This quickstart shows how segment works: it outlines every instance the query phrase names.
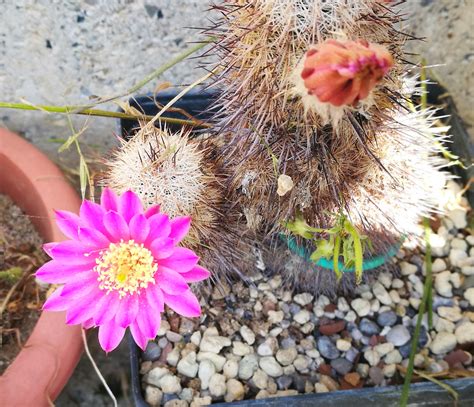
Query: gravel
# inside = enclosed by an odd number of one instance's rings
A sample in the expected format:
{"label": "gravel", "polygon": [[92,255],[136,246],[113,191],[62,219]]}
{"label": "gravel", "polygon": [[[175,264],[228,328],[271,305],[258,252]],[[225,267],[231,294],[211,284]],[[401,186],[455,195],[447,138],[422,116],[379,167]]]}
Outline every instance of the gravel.
{"label": "gravel", "polygon": [[[251,398],[258,399],[314,392],[320,393],[364,386],[381,386],[399,383],[398,365],[406,366],[421,299],[426,268],[424,261],[424,244],[406,241],[397,256],[395,273],[381,272],[372,283],[358,287],[353,297],[332,299],[322,296],[316,298],[310,293],[292,293],[286,289],[280,277],[269,278],[257,271],[253,277],[253,288],[237,282],[220,290],[212,290],[203,295],[203,317],[202,322],[184,319],[176,323],[177,316],[168,311],[157,341],[149,344],[143,356],[142,372],[146,399],[150,405],[185,402],[191,407],[217,402],[228,402]],[[474,342],[474,239],[462,225],[466,225],[466,210],[449,212],[449,219],[441,218],[431,236],[434,257],[433,328],[429,329],[425,314],[414,363],[418,369],[433,372],[443,371],[452,366],[473,371],[472,356],[464,350]]]}

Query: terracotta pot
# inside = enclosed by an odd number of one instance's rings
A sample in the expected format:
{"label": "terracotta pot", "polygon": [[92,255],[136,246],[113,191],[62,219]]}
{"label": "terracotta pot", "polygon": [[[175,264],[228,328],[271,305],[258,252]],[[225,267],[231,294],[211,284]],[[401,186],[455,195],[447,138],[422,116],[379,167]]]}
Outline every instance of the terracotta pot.
{"label": "terracotta pot", "polygon": [[[65,325],[65,313],[51,312],[43,312],[26,344],[14,361],[0,378],[0,406],[19,407],[34,407],[51,406],[52,401],[57,397],[69,379],[81,355],[83,348],[80,326]],[[41,152],[22,138],[4,129],[0,129],[0,192],[7,195],[31,217],[33,223],[46,242],[64,240],[65,238],[55,224],[53,209],[62,209],[77,212],[81,202],[75,191],[68,183],[59,169]]]}

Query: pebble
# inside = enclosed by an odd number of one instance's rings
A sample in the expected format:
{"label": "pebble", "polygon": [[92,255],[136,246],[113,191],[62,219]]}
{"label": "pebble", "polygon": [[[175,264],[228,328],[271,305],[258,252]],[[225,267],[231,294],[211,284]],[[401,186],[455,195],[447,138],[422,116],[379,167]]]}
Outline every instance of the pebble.
{"label": "pebble", "polygon": [[455,335],[457,342],[461,345],[463,345],[469,343],[474,343],[474,323],[470,322],[465,322],[458,326],[455,331]]}
{"label": "pebble", "polygon": [[401,354],[399,350],[395,349],[389,352],[388,352],[384,359],[385,363],[390,365],[391,364],[397,364],[401,363],[403,359]]}
{"label": "pebble", "polygon": [[453,333],[455,328],[455,324],[453,322],[443,318],[439,317],[438,317],[434,323],[434,328],[435,326],[436,331],[441,332],[443,331]]}
{"label": "pebble", "polygon": [[394,350],[394,346],[392,343],[388,342],[380,344],[379,344],[374,347],[374,351],[375,349],[379,355],[383,357],[384,356],[388,354],[390,352]]}
{"label": "pebble", "polygon": [[202,336],[202,335],[200,331],[197,331],[193,333],[190,338],[190,342],[199,347]]}
{"label": "pebble", "polygon": [[177,365],[177,371],[181,374],[187,377],[193,378],[196,377],[199,367],[198,363],[196,361],[196,352],[192,351],[182,359],[181,359]]}
{"label": "pebble", "polygon": [[179,378],[174,375],[170,374],[166,374],[160,379],[159,386],[163,392],[164,393],[178,394],[181,390],[181,387]]}
{"label": "pebble", "polygon": [[386,337],[387,341],[393,344],[393,345],[397,347],[405,345],[410,339],[411,338],[410,334],[408,330],[405,326],[401,325],[396,325],[387,333]]}
{"label": "pebble", "polygon": [[469,302],[470,306],[474,307],[474,287],[469,287],[464,293],[464,298]]}
{"label": "pebble", "polygon": [[276,356],[277,361],[283,366],[287,366],[293,363],[297,355],[297,352],[295,348],[288,348],[286,349],[281,349],[277,351]]}
{"label": "pebble", "polygon": [[462,317],[461,311],[459,307],[451,307],[441,306],[437,308],[437,312],[439,316],[453,322],[455,322],[459,321]]}
{"label": "pebble", "polygon": [[397,318],[398,318],[395,312],[390,310],[391,311],[386,311],[379,314],[378,314],[377,318],[377,322],[380,326],[384,327],[389,326],[393,326],[397,322]]}
{"label": "pebble", "polygon": [[155,387],[151,386],[147,386],[145,390],[145,400],[150,406],[154,407],[158,407],[161,403],[163,396],[163,395],[162,391]]}
{"label": "pebble", "polygon": [[289,388],[293,383],[293,378],[290,376],[285,374],[281,376],[276,379],[276,383],[278,387],[278,389],[283,390],[285,390]]}
{"label": "pebble", "polygon": [[364,357],[371,367],[372,366],[376,366],[380,361],[380,355],[375,351],[376,350],[370,349],[364,352]]}
{"label": "pebble", "polygon": [[238,375],[240,379],[245,380],[249,380],[257,369],[259,364],[258,361],[257,356],[253,354],[245,356],[239,361],[239,366]]}
{"label": "pebble", "polygon": [[228,379],[237,377],[239,368],[239,363],[235,360],[230,359],[225,362],[225,363],[223,367],[223,373]]}
{"label": "pebble", "polygon": [[302,355],[298,355],[295,360],[294,359],[293,365],[296,369],[297,370],[302,373],[307,373],[309,364],[310,364],[311,360],[307,357]]}
{"label": "pebble", "polygon": [[259,369],[257,369],[252,378],[253,383],[258,389],[262,390],[267,389],[268,381],[268,376],[263,370]]}
{"label": "pebble", "polygon": [[385,305],[389,305],[393,302],[389,294],[386,289],[379,281],[375,282],[372,288],[372,290],[375,296],[380,302],[381,303]]}
{"label": "pebble", "polygon": [[445,261],[441,258],[436,258],[432,263],[432,272],[434,273],[438,273],[448,269]]}
{"label": "pebble", "polygon": [[314,298],[314,296],[309,293],[302,293],[294,296],[293,301],[294,299],[294,302],[304,307],[312,302]]}
{"label": "pebble", "polygon": [[364,334],[369,336],[376,335],[380,333],[380,329],[378,325],[372,321],[366,318],[363,318],[359,324],[359,330]]}
{"label": "pebble", "polygon": [[453,295],[452,291],[452,287],[450,283],[451,277],[451,272],[448,270],[438,273],[435,277],[434,286],[438,294],[445,297],[452,297]]}
{"label": "pebble", "polygon": [[307,323],[310,319],[310,314],[308,310],[304,309],[300,311],[293,316],[294,321],[295,321],[301,325],[303,325]]}
{"label": "pebble", "polygon": [[209,382],[212,376],[216,373],[216,369],[214,365],[211,361],[207,360],[203,360],[199,365],[198,374],[198,376],[201,381],[201,389],[206,390],[209,386]]}
{"label": "pebble", "polygon": [[[225,395],[227,390],[226,382],[226,378],[223,374],[216,373],[210,378],[208,388],[209,388],[209,392],[213,397],[217,398],[221,397]],[[230,379],[237,382],[239,382],[234,379]]]}
{"label": "pebble", "polygon": [[379,367],[373,366],[369,368],[369,376],[374,385],[379,385],[383,383],[384,377],[383,371]]}
{"label": "pebble", "polygon": [[449,258],[451,265],[457,267],[462,267],[464,264],[464,260],[468,259],[468,255],[464,250],[456,249],[452,249],[449,253]]}
{"label": "pebble", "polygon": [[171,342],[175,343],[180,342],[183,338],[183,336],[178,333],[171,331],[167,331],[166,334],[166,338]]}
{"label": "pebble", "polygon": [[342,352],[346,352],[350,350],[348,349],[351,349],[351,342],[347,341],[349,340],[342,339],[338,339],[336,342],[336,348]]}
{"label": "pebble", "polygon": [[211,404],[212,403],[212,399],[210,396],[206,396],[204,397],[195,397],[192,402],[191,401],[190,407],[198,407],[207,406]]}
{"label": "pebble", "polygon": [[206,335],[201,339],[200,346],[200,350],[203,352],[210,352],[218,354],[223,348],[231,345],[231,340],[228,338],[220,336],[213,336]]}
{"label": "pebble", "polygon": [[236,341],[234,343],[233,341],[232,353],[235,355],[240,356],[244,356],[253,353],[253,348],[247,344],[242,342]]}
{"label": "pebble", "polygon": [[149,371],[146,377],[146,382],[157,387],[159,387],[161,378],[167,374],[169,374],[169,370],[167,368],[161,367],[155,367]]}
{"label": "pebble", "polygon": [[283,369],[273,356],[265,356],[267,357],[262,357],[259,362],[259,365],[262,370],[268,375],[272,377],[277,377],[282,375],[283,373]]}
{"label": "pebble", "polygon": [[185,400],[177,399],[173,399],[168,401],[162,406],[165,407],[188,407],[188,402]]}
{"label": "pebble", "polygon": [[415,274],[417,271],[417,266],[404,261],[403,261],[401,262],[400,263],[400,267],[401,275],[404,276],[409,276],[407,275]]}
{"label": "pebble", "polygon": [[335,359],[339,357],[340,353],[337,348],[334,344],[329,338],[325,336],[322,336],[318,338],[317,343],[317,348],[321,355],[326,358],[329,359]]}
{"label": "pebble", "polygon": [[430,348],[433,353],[437,355],[447,353],[454,349],[457,343],[456,335],[448,332],[439,332],[434,338],[430,345]]}
{"label": "pebble", "polygon": [[177,366],[177,364],[180,358],[180,351],[178,347],[176,347],[170,351],[167,355],[166,358],[166,362],[171,366]]}
{"label": "pebble", "polygon": [[351,301],[351,305],[354,310],[360,317],[367,316],[370,312],[371,307],[370,302],[365,299],[362,298],[358,298]]}
{"label": "pebble", "polygon": [[325,385],[322,383],[316,383],[314,387],[316,393],[328,393],[329,391],[329,390],[326,385]]}
{"label": "pebble", "polygon": [[267,340],[266,340],[258,346],[257,351],[258,355],[263,356],[273,356],[278,346],[278,341],[274,338],[267,338]]}
{"label": "pebble", "polygon": [[276,311],[270,310],[268,313],[268,320],[271,324],[275,324],[279,323],[283,320],[284,316],[284,315],[283,311]]}
{"label": "pebble", "polygon": [[350,372],[352,370],[353,364],[346,359],[344,358],[338,358],[333,360],[332,360],[330,364],[333,369],[339,374],[343,376]]}
{"label": "pebble", "polygon": [[161,349],[156,342],[150,341],[147,345],[142,357],[143,357],[143,360],[148,361],[153,361],[151,362],[158,360],[161,355]]}
{"label": "pebble", "polygon": [[229,379],[226,386],[226,391],[224,399],[227,403],[228,402],[243,400],[243,399],[245,395],[245,389],[241,382],[235,379]]}
{"label": "pebble", "polygon": [[239,332],[244,340],[247,344],[252,345],[255,341],[255,335],[253,331],[248,327],[246,325],[242,325]]}
{"label": "pebble", "polygon": [[208,360],[212,362],[213,363],[215,367],[217,372],[221,372],[226,361],[226,357],[210,352],[199,352],[197,355],[197,360],[200,362],[204,360]]}
{"label": "pebble", "polygon": [[453,222],[454,226],[458,229],[462,229],[466,227],[467,226],[466,211],[465,209],[452,209],[446,213],[446,216]]}

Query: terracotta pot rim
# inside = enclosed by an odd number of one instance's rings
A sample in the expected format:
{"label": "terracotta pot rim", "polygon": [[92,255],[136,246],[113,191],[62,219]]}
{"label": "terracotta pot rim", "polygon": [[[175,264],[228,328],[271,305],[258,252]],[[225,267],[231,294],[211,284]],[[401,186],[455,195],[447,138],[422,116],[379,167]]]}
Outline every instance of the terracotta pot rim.
{"label": "terracotta pot rim", "polygon": [[[0,406],[50,406],[52,401],[57,397],[69,379],[80,358],[83,348],[80,326],[66,326],[65,321],[65,313],[43,312],[28,340],[15,359],[0,378]],[[0,192],[7,195],[28,214],[45,241],[59,241],[65,239],[54,222],[54,209],[62,209],[77,212],[82,201],[54,163],[34,146],[14,133],[0,128]]]}

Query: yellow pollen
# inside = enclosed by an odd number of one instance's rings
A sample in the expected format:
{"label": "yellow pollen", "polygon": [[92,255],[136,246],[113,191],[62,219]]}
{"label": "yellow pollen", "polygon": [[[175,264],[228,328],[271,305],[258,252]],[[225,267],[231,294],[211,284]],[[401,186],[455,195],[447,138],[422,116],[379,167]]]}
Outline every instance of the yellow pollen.
{"label": "yellow pollen", "polygon": [[132,295],[147,287],[149,283],[155,283],[154,275],[159,268],[151,252],[142,245],[130,240],[127,242],[111,243],[107,249],[101,252],[96,261],[96,265],[94,269],[98,274],[99,288],[108,292],[117,291],[121,298],[127,295]]}

